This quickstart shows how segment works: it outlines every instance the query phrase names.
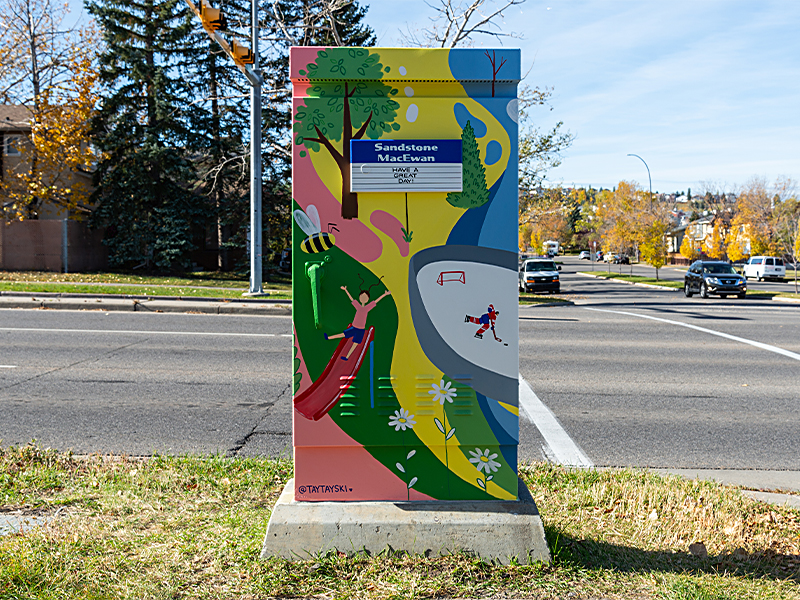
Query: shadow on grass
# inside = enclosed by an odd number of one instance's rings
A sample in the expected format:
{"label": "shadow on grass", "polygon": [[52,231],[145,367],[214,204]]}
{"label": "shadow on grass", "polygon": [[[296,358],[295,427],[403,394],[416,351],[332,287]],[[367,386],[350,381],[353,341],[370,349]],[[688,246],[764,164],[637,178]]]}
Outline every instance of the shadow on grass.
{"label": "shadow on grass", "polygon": [[800,584],[800,555],[790,555],[780,554],[768,549],[757,553],[748,553],[741,549],[729,554],[722,554],[715,556],[699,557],[687,552],[656,550],[648,550],[589,539],[577,539],[552,526],[545,525],[544,529],[554,563],[593,570],[598,569],[607,569],[625,573],[649,573],[654,572],[680,574],[725,574],[756,579],[768,578],[778,580],[789,580]]}

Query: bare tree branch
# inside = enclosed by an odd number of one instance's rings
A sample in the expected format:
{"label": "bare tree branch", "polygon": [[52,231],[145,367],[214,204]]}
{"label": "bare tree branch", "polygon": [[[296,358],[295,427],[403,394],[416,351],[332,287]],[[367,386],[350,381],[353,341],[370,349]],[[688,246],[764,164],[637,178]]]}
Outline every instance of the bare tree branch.
{"label": "bare tree branch", "polygon": [[472,39],[476,35],[490,35],[501,41],[503,37],[519,38],[523,35],[512,32],[504,32],[496,21],[497,17],[503,17],[506,9],[524,4],[527,0],[504,0],[501,7],[494,9],[489,8],[496,0],[440,0],[438,5],[426,2],[435,13],[430,19],[432,24],[429,28],[422,31],[422,41],[417,35],[410,32],[401,35],[404,42],[429,47],[453,48]]}

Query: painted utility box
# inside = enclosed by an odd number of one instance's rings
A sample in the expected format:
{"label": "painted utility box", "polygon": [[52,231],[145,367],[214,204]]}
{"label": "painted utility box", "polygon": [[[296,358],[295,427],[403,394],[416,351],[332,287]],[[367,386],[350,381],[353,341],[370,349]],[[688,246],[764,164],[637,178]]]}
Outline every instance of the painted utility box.
{"label": "painted utility box", "polygon": [[296,48],[291,49],[291,77],[293,84],[293,269],[295,499],[299,501],[430,500],[517,499],[518,353],[517,235],[518,205],[517,86],[520,75],[520,52],[515,49]]}

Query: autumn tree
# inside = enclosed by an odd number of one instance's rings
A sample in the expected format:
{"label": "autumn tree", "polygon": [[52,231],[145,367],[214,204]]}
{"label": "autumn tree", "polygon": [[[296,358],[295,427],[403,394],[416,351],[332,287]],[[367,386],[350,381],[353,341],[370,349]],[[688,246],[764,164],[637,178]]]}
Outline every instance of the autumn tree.
{"label": "autumn tree", "polygon": [[[323,149],[334,159],[341,176],[342,218],[349,219],[358,218],[357,194],[350,191],[350,141],[364,138],[375,139],[399,130],[400,126],[395,120],[399,103],[393,99],[399,90],[379,81],[389,69],[381,63],[379,54],[363,48],[328,48],[318,52],[316,60],[298,72],[312,83],[308,91],[308,96],[296,110],[294,128],[295,143],[313,152],[319,152]],[[351,76],[352,80],[341,78]],[[336,79],[332,83],[326,79]]]}
{"label": "autumn tree", "polygon": [[700,255],[700,251],[698,248],[698,241],[691,236],[687,230],[683,238],[679,251],[681,255],[688,259],[691,263],[698,259]]}
{"label": "autumn tree", "polygon": [[87,140],[85,124],[96,103],[96,76],[92,62],[91,45],[87,41],[91,33],[79,36],[77,31],[64,26],[67,6],[47,0],[4,0],[0,7],[0,102],[25,107],[30,115],[31,137],[22,145],[24,170],[19,172],[4,186],[14,208],[6,213],[6,218],[38,218],[43,202],[52,202],[61,210],[74,210],[85,201],[86,188],[74,179],[75,170],[84,169],[92,159]]}
{"label": "autumn tree", "polygon": [[723,260],[727,258],[727,241],[729,229],[721,219],[715,219],[711,231],[703,242],[703,248],[705,253],[711,258],[719,260]]}
{"label": "autumn tree", "polygon": [[541,187],[533,190],[521,190],[520,194],[519,231],[519,246],[522,251],[529,245],[537,251],[541,251],[544,241],[551,240],[564,240],[569,234],[569,218],[570,211],[565,192],[559,187]]}

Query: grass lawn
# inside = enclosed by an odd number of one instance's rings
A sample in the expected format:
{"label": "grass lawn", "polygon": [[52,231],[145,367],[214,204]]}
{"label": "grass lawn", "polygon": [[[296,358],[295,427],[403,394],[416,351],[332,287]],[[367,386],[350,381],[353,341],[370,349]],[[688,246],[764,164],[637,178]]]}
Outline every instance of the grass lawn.
{"label": "grass lawn", "polygon": [[584,272],[581,274],[592,275],[598,277],[609,279],[615,279],[635,283],[643,283],[677,289],[683,289],[683,282],[679,281],[670,281],[648,277],[638,276],[632,276],[628,274],[611,273],[602,271],[595,271],[593,272]]}
{"label": "grass lawn", "polygon": [[[0,281],[0,291],[10,291],[36,293],[48,292],[52,293],[87,294],[101,295],[106,294],[144,296],[175,296],[189,298],[205,298],[242,299],[242,294],[247,291],[248,287],[237,289],[202,287],[182,287],[143,285],[119,285],[39,282],[33,283],[20,283]],[[291,291],[270,292],[269,298],[291,298]]]}
{"label": "grass lawn", "polygon": [[511,597],[516,598],[622,598],[674,600],[800,599],[800,511],[758,503],[746,498],[735,488],[635,471],[568,470],[543,463],[522,468],[522,474],[537,501],[554,558],[552,564],[497,566],[466,555],[427,557],[388,552],[373,556],[330,553],[295,562],[258,559],[270,509],[293,470],[290,461],[186,457],[156,457],[142,461],[119,457],[77,457],[33,446],[0,448],[0,510],[57,516],[44,526],[0,538],[0,599],[98,599],[102,598],[171,599],[256,599],[278,597],[357,598]]}
{"label": "grass lawn", "polygon": [[[197,272],[178,277],[174,276],[157,276],[107,272],[99,273],[78,273],[70,274],[34,271],[0,271],[0,282],[7,282],[26,283],[35,282],[93,284],[134,285],[179,287],[200,287],[241,289],[246,292],[249,287],[249,280],[247,276],[237,276],[231,273],[203,272]],[[264,283],[264,288],[286,290],[291,290],[291,279],[282,277],[274,281]]]}
{"label": "grass lawn", "polygon": [[569,300],[556,295],[550,295],[527,293],[519,293],[519,305],[536,304],[563,303],[569,302]]}

